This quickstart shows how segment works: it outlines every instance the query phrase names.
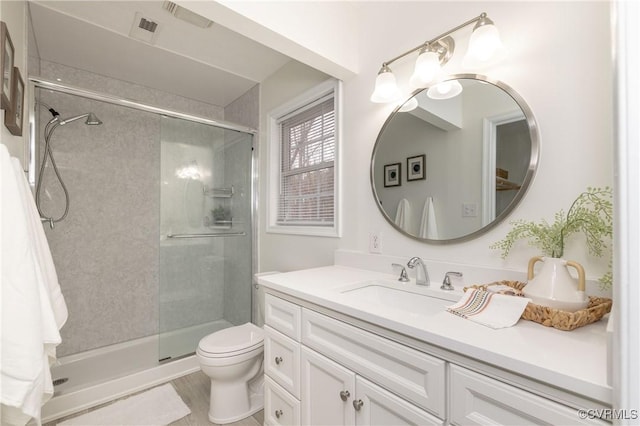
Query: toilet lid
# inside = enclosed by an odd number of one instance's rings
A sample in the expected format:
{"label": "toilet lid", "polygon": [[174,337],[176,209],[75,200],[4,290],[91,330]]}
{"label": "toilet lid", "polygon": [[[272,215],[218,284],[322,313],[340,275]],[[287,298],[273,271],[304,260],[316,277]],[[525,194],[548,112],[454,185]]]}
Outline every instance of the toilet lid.
{"label": "toilet lid", "polygon": [[257,348],[263,345],[264,333],[262,329],[251,323],[246,323],[242,325],[231,327],[218,331],[207,336],[202,339],[199,344],[200,351],[212,354],[224,354],[234,352],[238,352],[243,353]]}

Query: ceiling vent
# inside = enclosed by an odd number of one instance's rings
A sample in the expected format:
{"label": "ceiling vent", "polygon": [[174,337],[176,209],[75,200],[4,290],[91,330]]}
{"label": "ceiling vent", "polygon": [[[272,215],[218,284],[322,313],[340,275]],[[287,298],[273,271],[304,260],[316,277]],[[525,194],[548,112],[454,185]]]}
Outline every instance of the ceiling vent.
{"label": "ceiling vent", "polygon": [[190,10],[178,5],[171,1],[163,1],[163,8],[177,18],[187,22],[198,27],[202,28],[206,28],[210,27],[214,22]]}
{"label": "ceiling vent", "polygon": [[130,37],[150,44],[154,44],[160,27],[158,23],[152,19],[148,17],[144,17],[141,12],[137,12],[134,18],[129,35]]}

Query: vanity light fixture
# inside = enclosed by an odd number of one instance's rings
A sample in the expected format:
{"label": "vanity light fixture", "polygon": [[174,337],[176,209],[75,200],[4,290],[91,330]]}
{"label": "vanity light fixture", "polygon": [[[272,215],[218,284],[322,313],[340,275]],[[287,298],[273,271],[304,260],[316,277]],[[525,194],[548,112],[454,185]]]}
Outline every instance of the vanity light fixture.
{"label": "vanity light fixture", "polygon": [[[458,26],[390,60],[383,63],[375,82],[375,88],[370,100],[377,103],[385,103],[399,100],[401,96],[395,77],[389,65],[398,60],[412,53],[419,51],[414,71],[409,82],[412,89],[424,88],[432,83],[443,79],[444,75],[442,68],[449,60],[455,51],[455,42],[451,34],[467,26],[475,23],[469,43],[468,50],[462,62],[465,67],[474,68],[485,64],[494,58],[501,49],[502,45],[498,31],[491,19],[483,12],[478,16],[465,22]],[[447,96],[452,98],[461,92],[462,86],[453,88],[454,92],[459,89],[457,93]],[[442,87],[436,91],[442,92]]]}

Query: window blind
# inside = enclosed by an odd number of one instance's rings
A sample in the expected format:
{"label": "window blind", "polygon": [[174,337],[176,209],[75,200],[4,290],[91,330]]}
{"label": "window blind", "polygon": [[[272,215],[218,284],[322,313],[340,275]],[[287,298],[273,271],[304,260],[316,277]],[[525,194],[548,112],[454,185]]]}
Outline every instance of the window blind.
{"label": "window blind", "polygon": [[334,97],[332,94],[286,116],[279,121],[281,143],[280,186],[277,221],[278,225],[333,226],[335,206],[334,175],[334,165],[336,149],[335,130]]}

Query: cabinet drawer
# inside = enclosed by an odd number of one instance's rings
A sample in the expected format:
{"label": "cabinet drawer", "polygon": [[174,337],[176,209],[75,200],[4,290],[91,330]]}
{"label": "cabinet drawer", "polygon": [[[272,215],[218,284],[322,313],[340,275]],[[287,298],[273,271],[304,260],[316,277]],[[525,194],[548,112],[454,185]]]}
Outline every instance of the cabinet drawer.
{"label": "cabinet drawer", "polygon": [[377,383],[418,406],[441,418],[445,417],[445,362],[439,359],[396,343],[371,333],[309,310],[303,308],[302,329],[302,342],[312,348],[368,379]]}
{"label": "cabinet drawer", "polygon": [[301,311],[301,307],[287,301],[274,296],[270,294],[265,294],[265,323],[276,330],[293,339],[299,342],[301,335],[300,331]]}
{"label": "cabinet drawer", "polygon": [[267,325],[265,325],[264,355],[265,357],[264,365],[265,373],[269,376],[287,391],[297,398],[300,398],[300,344],[280,333]]}
{"label": "cabinet drawer", "polygon": [[265,377],[264,392],[265,397],[264,408],[264,424],[276,426],[285,425],[295,426],[300,425],[300,402],[267,376]]}
{"label": "cabinet drawer", "polygon": [[488,424],[499,425],[545,424],[564,425],[596,424],[605,425],[609,423],[598,420],[579,418],[578,411],[515,387],[458,366],[450,365],[450,390],[451,423],[457,425],[484,425]]}

